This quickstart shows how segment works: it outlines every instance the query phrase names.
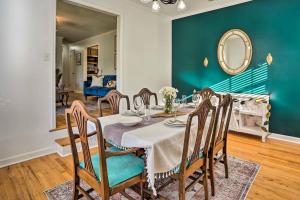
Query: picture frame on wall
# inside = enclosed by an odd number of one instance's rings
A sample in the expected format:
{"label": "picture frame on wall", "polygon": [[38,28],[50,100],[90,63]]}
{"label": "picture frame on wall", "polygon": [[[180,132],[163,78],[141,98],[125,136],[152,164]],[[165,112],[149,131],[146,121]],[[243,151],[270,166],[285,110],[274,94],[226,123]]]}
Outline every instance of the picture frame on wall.
{"label": "picture frame on wall", "polygon": [[76,58],[76,65],[81,65],[81,53],[77,52],[75,56]]}

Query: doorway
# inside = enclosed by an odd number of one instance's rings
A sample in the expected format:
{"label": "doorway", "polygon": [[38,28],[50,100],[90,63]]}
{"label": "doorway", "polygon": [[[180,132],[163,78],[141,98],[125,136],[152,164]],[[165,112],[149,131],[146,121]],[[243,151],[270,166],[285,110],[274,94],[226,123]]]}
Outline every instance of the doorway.
{"label": "doorway", "polygon": [[57,0],[56,19],[56,36],[55,83],[54,120],[53,127],[56,129],[66,128],[64,114],[64,110],[71,105],[74,100],[79,100],[83,102],[92,115],[98,116],[97,105],[97,99],[100,97],[96,91],[96,89],[100,91],[102,87],[109,87],[111,82],[115,84],[113,89],[121,89],[119,81],[120,77],[120,51],[120,15],[111,13],[90,5],[86,6],[69,1]]}

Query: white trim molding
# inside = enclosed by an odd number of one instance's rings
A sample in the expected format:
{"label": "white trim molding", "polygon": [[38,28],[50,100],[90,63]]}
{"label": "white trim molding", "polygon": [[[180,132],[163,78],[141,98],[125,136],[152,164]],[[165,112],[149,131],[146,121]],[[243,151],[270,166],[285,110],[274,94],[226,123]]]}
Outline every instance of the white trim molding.
{"label": "white trim molding", "polygon": [[274,133],[271,134],[267,137],[269,138],[279,140],[293,143],[298,144],[300,144],[300,138],[291,136],[285,135]]}
{"label": "white trim molding", "polygon": [[[95,3],[91,3],[87,2],[84,0],[66,0],[66,2],[80,7],[85,7],[85,8],[94,10],[100,12],[105,12],[108,14],[116,15],[117,17],[117,30],[113,30],[117,32],[117,73],[116,71],[117,79],[117,88],[120,92],[124,92],[123,89],[123,62],[124,64],[123,57],[123,29],[124,31],[123,22],[123,16],[124,16],[123,12],[117,9],[111,8],[106,7],[101,5],[96,5]],[[51,126],[50,130],[56,128],[56,102],[55,98],[56,94],[55,87],[55,65],[56,37],[56,25],[55,27],[56,19],[56,4],[55,2],[55,7],[53,15],[53,21],[54,25],[52,28],[53,35],[54,39],[54,43],[52,45],[52,51],[53,55],[51,60],[52,66],[52,82],[51,86],[52,94],[52,101],[50,106],[51,108]]]}
{"label": "white trim molding", "polygon": [[46,148],[30,152],[21,154],[14,156],[3,159],[0,160],[0,168],[6,167],[11,165],[19,163],[33,159],[43,156],[45,156],[56,152],[55,148],[51,147],[47,147],[49,148]]}
{"label": "white trim molding", "polygon": [[176,17],[172,17],[172,20],[176,20],[177,19],[186,17],[194,15],[211,11],[236,5],[248,2],[253,0],[234,0],[228,1],[226,0],[222,2],[218,1],[217,1],[210,3],[213,5],[205,7],[189,11],[190,12],[184,12],[186,13],[179,15],[174,16]]}

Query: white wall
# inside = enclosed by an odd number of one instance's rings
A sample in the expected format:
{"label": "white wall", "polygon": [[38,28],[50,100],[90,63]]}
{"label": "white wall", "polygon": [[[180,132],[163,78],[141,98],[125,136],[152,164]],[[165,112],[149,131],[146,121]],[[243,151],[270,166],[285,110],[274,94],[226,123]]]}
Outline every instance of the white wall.
{"label": "white wall", "polygon": [[54,30],[55,32],[54,10],[55,6],[52,0],[14,0],[4,1],[0,0],[0,24],[1,28],[0,35],[0,61],[1,59],[0,69],[0,166],[5,164],[41,154],[51,152],[52,141],[48,132],[51,122],[51,113],[52,89],[55,85],[53,76],[55,66],[52,66],[50,60],[54,57],[55,41]]}
{"label": "white wall", "polygon": [[[50,152],[53,145],[53,137],[47,132],[51,127],[53,117],[52,114],[54,102],[54,68],[51,63],[55,64],[54,56],[55,28],[55,0],[9,0],[0,2],[0,24],[1,28],[0,35],[1,52],[0,81],[1,88],[0,93],[0,166]],[[126,0],[76,0],[79,2],[105,9],[119,12],[122,16],[121,36],[122,40],[121,46],[123,53],[117,73],[121,75],[123,80],[120,86],[122,92],[132,95],[143,87],[148,87],[157,92],[160,87],[171,84],[171,21],[165,17],[151,13],[148,9],[137,6]]]}
{"label": "white wall", "polygon": [[99,49],[98,53],[99,53],[98,63],[99,69],[102,69],[103,74],[106,75],[112,75],[116,74],[116,72],[114,62],[114,54],[116,30],[114,30],[106,33],[100,34],[75,43],[70,44],[70,49],[74,49],[79,52],[81,53],[83,62],[82,61],[82,65],[79,65],[75,66],[78,70],[76,71],[78,72],[77,76],[79,81],[77,81],[76,88],[77,91],[82,91],[83,87],[83,81],[87,80],[86,72],[87,70],[87,64],[86,59],[87,53],[86,49],[89,47],[96,45],[99,45]]}

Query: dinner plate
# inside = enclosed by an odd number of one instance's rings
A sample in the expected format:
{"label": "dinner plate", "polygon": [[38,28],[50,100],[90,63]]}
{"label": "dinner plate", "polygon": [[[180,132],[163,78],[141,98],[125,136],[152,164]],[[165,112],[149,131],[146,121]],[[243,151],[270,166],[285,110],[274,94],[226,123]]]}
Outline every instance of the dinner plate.
{"label": "dinner plate", "polygon": [[189,108],[196,108],[196,105],[195,104],[191,102],[192,103],[188,103],[187,106]]}
{"label": "dinner plate", "polygon": [[142,122],[143,120],[142,118],[134,116],[128,116],[126,117],[122,117],[119,119],[119,123],[120,123],[125,126],[134,126]]}
{"label": "dinner plate", "polygon": [[169,119],[165,121],[164,124],[168,126],[177,127],[185,127],[186,126],[186,122],[179,120]]}
{"label": "dinner plate", "polygon": [[[138,115],[137,111],[133,110],[126,110],[122,112],[121,115],[124,116],[138,116]],[[139,113],[139,116],[141,116],[145,114],[143,111]]]}

